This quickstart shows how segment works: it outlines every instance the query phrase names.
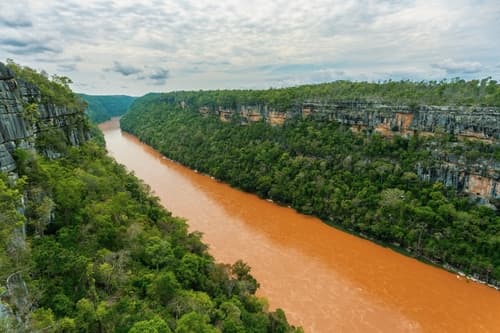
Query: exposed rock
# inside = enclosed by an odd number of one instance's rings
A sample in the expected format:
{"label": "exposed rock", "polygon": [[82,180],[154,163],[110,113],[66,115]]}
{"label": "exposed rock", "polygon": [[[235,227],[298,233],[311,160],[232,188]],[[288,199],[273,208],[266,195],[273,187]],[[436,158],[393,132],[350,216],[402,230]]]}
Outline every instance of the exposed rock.
{"label": "exposed rock", "polygon": [[[12,71],[0,62],[0,172],[10,172],[10,177],[14,182],[17,177],[15,172],[16,164],[12,154],[18,148],[35,149],[36,138],[44,132],[56,129],[62,133],[61,139],[68,145],[79,145],[90,137],[86,128],[83,110],[72,109],[52,104],[43,103],[40,90],[33,84],[17,79]],[[17,272],[10,275],[6,280],[6,290],[0,297],[0,320],[4,319],[20,323],[24,322],[32,307],[30,294],[21,273]],[[14,253],[21,252],[26,248],[26,226],[22,225],[15,229],[10,237],[10,247]],[[48,147],[40,152],[51,158],[59,157],[61,153]],[[22,201],[19,213],[24,214],[24,206]]]}
{"label": "exposed rock", "polygon": [[[33,84],[16,79],[13,72],[0,62],[0,171],[9,172],[15,170],[16,166],[12,155],[16,148],[34,149],[35,138],[42,132],[51,128],[59,128],[63,130],[68,144],[77,145],[88,139],[88,133],[84,128],[84,119],[82,111],[51,104],[43,104],[40,90]],[[26,115],[26,107],[33,103],[37,108],[36,121]]]}
{"label": "exposed rock", "polygon": [[299,116],[306,117],[313,117],[319,120],[329,120],[334,121],[357,128],[362,127],[370,128],[383,134],[390,136],[395,134],[410,135],[417,131],[425,133],[448,133],[462,137],[473,138],[489,141],[494,141],[500,139],[500,108],[491,107],[437,106],[425,106],[391,105],[353,101],[324,102],[320,101],[308,101],[287,110],[277,110],[265,105],[238,105],[233,108],[203,106],[199,108],[199,112],[205,115],[216,114],[222,119],[228,121],[234,115],[239,115],[248,122],[264,120],[273,124],[279,124],[288,119]]}
{"label": "exposed rock", "polygon": [[2,63],[0,63],[0,80],[9,80],[13,78],[14,78],[14,73],[7,67]]}
{"label": "exposed rock", "polygon": [[[392,137],[397,134],[407,137],[417,133],[422,136],[432,136],[442,134],[451,134],[460,139],[470,139],[496,144],[500,138],[500,107],[429,106],[391,105],[356,101],[308,101],[296,105],[286,110],[277,110],[267,105],[238,105],[232,108],[217,106],[201,106],[198,111],[205,116],[212,114],[216,115],[223,121],[229,121],[238,116],[242,123],[254,122],[263,120],[273,125],[281,125],[288,119],[299,117],[305,118],[310,117],[319,121],[334,121],[349,126],[353,131],[358,132],[365,130],[376,132],[386,137]],[[475,195],[487,200],[500,198],[500,161],[488,160],[471,163],[462,156],[449,156],[436,149],[434,156],[434,165],[426,165],[420,164],[416,166],[416,172],[422,179],[442,182],[447,186]]]}
{"label": "exposed rock", "polygon": [[2,295],[0,295],[0,325],[4,325],[5,326],[0,326],[0,328],[5,328],[9,333],[9,330],[14,330],[11,326],[11,321],[15,320],[15,317],[11,310],[9,305],[7,303],[3,303],[1,300]]}

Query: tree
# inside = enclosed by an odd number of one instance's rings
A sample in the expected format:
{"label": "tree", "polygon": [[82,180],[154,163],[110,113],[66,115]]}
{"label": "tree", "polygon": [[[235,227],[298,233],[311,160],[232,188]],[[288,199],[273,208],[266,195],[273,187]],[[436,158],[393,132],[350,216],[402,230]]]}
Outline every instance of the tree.
{"label": "tree", "polygon": [[147,240],[146,245],[144,252],[145,257],[144,260],[158,271],[162,267],[166,266],[174,261],[174,255],[169,242],[165,239],[161,239],[161,238],[157,236],[153,236]]}
{"label": "tree", "polygon": [[157,316],[152,319],[136,322],[129,331],[129,333],[172,333],[166,322],[158,316]]}
{"label": "tree", "polygon": [[177,280],[175,276],[170,270],[166,272],[160,272],[151,284],[148,290],[148,294],[162,304],[166,306],[169,302],[176,294],[181,288],[180,284]]}
{"label": "tree", "polygon": [[200,314],[196,312],[191,312],[182,316],[177,323],[177,327],[175,331],[177,333],[216,333],[220,331],[215,328],[208,323],[209,319],[208,316]]}

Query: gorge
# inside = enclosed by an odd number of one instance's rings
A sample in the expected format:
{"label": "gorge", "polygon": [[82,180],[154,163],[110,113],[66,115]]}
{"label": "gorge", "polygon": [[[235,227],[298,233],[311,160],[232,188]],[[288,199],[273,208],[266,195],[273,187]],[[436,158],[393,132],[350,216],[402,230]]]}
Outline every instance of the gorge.
{"label": "gorge", "polygon": [[[136,100],[121,121],[122,127],[160,150],[164,156],[119,130],[117,119],[102,125],[110,155],[149,184],[163,205],[177,215],[188,218],[188,224],[160,208],[158,200],[149,195],[148,187],[104,155],[99,134],[82,115],[84,106],[68,88],[64,77],[49,79],[30,69],[1,66],[1,188],[0,327],[37,332],[47,327],[57,330],[137,332],[152,325],[166,332],[202,326],[206,332],[240,330],[301,332],[287,322],[283,308],[293,325],[302,325],[308,332],[367,331],[439,332],[460,330],[494,332],[499,323],[495,312],[499,307],[498,290],[473,282],[480,279],[494,288],[499,281],[497,188],[498,152],[498,109],[486,106],[399,106],[370,102],[292,102],[288,113],[276,111],[287,103],[277,98],[267,104],[244,96],[240,104],[223,90],[215,100],[210,92],[150,94]],[[130,103],[128,96],[99,96],[111,102]],[[451,273],[400,254],[395,251],[447,268]],[[260,196],[237,191],[220,180]],[[240,258],[249,263],[258,283]],[[167,158],[189,165],[194,172]],[[285,205],[321,219],[300,214]],[[201,231],[208,248],[200,241]],[[348,231],[342,232],[322,222]]]}
{"label": "gorge", "polygon": [[500,0],[421,1],[407,0],[285,0],[273,1],[121,0],[53,1],[20,0],[0,3],[0,284],[0,333],[500,333],[500,57]]}
{"label": "gorge", "polygon": [[6,67],[0,63],[0,145],[2,153],[0,179],[0,332],[32,333],[83,332],[123,332],[138,333],[147,330],[157,333],[184,332],[214,333],[222,331],[282,332],[299,333],[303,330],[289,325],[282,309],[269,310],[265,299],[254,296],[259,284],[250,273],[251,268],[239,259],[234,263],[216,263],[197,232],[188,232],[186,223],[162,208],[147,186],[106,155],[102,135],[84,116],[85,105],[68,87],[68,78],[55,75],[50,79],[47,74],[9,62]]}
{"label": "gorge", "polygon": [[101,125],[106,138],[109,153],[147,183],[165,206],[175,214],[187,217],[191,229],[203,232],[203,238],[209,245],[209,251],[220,261],[231,262],[240,257],[249,263],[261,284],[260,294],[267,297],[272,307],[283,307],[292,323],[303,326],[306,332],[414,332],[473,331],[494,332],[500,324],[496,314],[500,301],[497,290],[471,282],[464,278],[406,257],[388,249],[330,227],[317,219],[299,214],[290,208],[282,207],[250,194],[241,192],[207,176],[188,169],[168,159],[130,135],[119,130],[118,119]]}

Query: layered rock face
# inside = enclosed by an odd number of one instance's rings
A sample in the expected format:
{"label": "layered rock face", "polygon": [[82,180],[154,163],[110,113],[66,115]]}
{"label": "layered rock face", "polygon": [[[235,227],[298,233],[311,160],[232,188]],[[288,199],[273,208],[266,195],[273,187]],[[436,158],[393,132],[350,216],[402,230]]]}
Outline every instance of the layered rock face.
{"label": "layered rock face", "polygon": [[[462,139],[478,140],[491,144],[497,144],[500,137],[500,108],[486,107],[422,106],[418,107],[402,106],[389,106],[381,104],[355,103],[305,103],[302,108],[302,115],[332,120],[347,125],[356,130],[363,128],[371,129],[387,137],[391,137],[396,134],[406,136],[415,134],[424,135],[450,134]],[[487,199],[500,199],[500,162],[486,159],[472,162],[460,156],[442,154],[439,148],[435,148],[433,153],[435,162],[428,166],[416,165],[417,174],[422,178],[431,181],[440,181],[446,185],[476,196]]]}
{"label": "layered rock face", "polygon": [[315,119],[336,121],[343,124],[351,126],[355,129],[364,128],[372,129],[384,135],[391,136],[395,134],[409,135],[417,131],[424,134],[430,134],[438,132],[451,134],[466,138],[471,138],[490,142],[500,139],[500,108],[493,107],[435,106],[424,106],[390,105],[352,101],[342,102],[320,102],[308,101],[284,111],[277,110],[265,105],[239,105],[235,108],[212,107],[204,106],[199,108],[200,114],[216,114],[225,122],[235,115],[239,115],[248,122],[259,121],[263,119],[270,124],[282,124],[285,120],[300,116],[305,117],[314,117]]}
{"label": "layered rock face", "polygon": [[[16,78],[13,72],[0,62],[0,171],[8,172],[15,170],[16,166],[12,155],[16,148],[34,149],[36,136],[45,131],[56,128],[62,130],[67,144],[78,145],[89,138],[85,126],[84,116],[81,111],[51,104],[42,104],[42,97],[39,89],[34,85]],[[50,150],[42,153],[51,154]]]}
{"label": "layered rock face", "polygon": [[[205,106],[199,108],[199,112],[204,115],[215,114],[223,121],[229,121],[235,116],[239,117],[243,123],[259,121],[263,120],[273,125],[283,124],[286,120],[298,117],[315,119],[319,121],[335,121],[348,126],[354,131],[368,130],[389,137],[396,135],[409,136],[417,134],[424,136],[433,136],[437,134],[450,134],[462,139],[478,140],[490,144],[498,145],[500,140],[500,107],[427,106],[391,105],[353,101],[339,101],[335,102],[315,101],[307,101],[284,111],[280,111],[266,105],[239,105],[234,108],[213,107]],[[500,162],[491,159],[471,162],[459,156],[450,156],[446,154],[439,154],[438,148],[432,163],[423,163],[415,166],[415,172],[423,179],[442,182],[446,185],[487,200],[492,199],[500,199]]]}
{"label": "layered rock face", "polygon": [[314,116],[318,118],[325,118],[339,122],[343,124],[354,126],[361,126],[374,129],[384,135],[400,134],[405,135],[412,134],[416,131],[423,133],[434,133],[438,132],[451,134],[466,138],[474,138],[490,142],[500,139],[500,108],[488,107],[477,107],[425,106],[410,106],[402,105],[398,106],[370,103],[348,102],[329,103],[307,102],[302,105],[302,116]]}

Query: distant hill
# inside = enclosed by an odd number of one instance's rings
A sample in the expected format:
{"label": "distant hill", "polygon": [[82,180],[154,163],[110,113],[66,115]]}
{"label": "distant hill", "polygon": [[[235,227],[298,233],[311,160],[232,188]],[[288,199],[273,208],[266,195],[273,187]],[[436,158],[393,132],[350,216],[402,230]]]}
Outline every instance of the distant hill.
{"label": "distant hill", "polygon": [[110,119],[109,118],[119,116],[125,113],[136,98],[131,96],[121,95],[94,95],[78,94],[82,99],[88,103],[87,107],[86,112],[92,121],[96,123],[100,123]]}

